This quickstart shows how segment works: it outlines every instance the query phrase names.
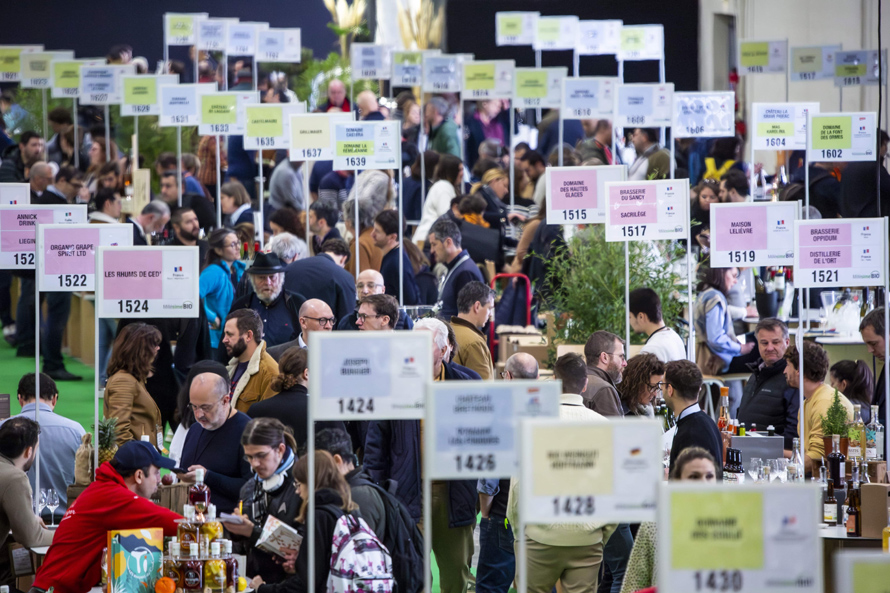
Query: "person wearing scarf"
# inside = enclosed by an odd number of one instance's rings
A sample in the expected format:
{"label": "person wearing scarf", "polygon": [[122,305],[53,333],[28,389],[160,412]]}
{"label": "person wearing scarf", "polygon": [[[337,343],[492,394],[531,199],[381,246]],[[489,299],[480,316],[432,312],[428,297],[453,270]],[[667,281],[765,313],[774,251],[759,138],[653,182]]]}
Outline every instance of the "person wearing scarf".
{"label": "person wearing scarf", "polygon": [[247,555],[246,573],[248,577],[261,576],[265,582],[280,582],[287,577],[281,558],[257,548],[256,544],[268,517],[273,516],[288,525],[293,525],[302,503],[296,489],[292,471],[296,458],[296,443],[292,434],[279,420],[272,418],[255,418],[246,425],[241,441],[247,459],[254,473],[253,477],[244,484],[240,493],[243,510],[242,523],[223,522],[224,527],[231,533],[236,553]]}

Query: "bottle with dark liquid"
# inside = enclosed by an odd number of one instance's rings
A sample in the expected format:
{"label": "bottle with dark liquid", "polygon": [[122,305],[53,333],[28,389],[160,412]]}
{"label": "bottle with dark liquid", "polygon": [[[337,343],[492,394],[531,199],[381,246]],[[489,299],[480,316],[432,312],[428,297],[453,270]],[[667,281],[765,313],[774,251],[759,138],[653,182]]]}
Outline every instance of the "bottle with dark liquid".
{"label": "bottle with dark liquid", "polygon": [[188,499],[190,505],[194,506],[195,512],[200,515],[206,514],[208,506],[210,503],[210,489],[204,483],[204,468],[199,468],[195,470],[195,483],[189,488]]}
{"label": "bottle with dark liquid", "polygon": [[223,541],[224,547],[224,551],[222,558],[226,565],[226,588],[235,587],[238,576],[238,564],[237,560],[232,553],[232,541],[227,539]]}
{"label": "bottle with dark liquid", "polygon": [[846,503],[846,533],[848,537],[861,537],[861,521],[862,523],[859,483],[854,479],[851,483]]}
{"label": "bottle with dark liquid", "polygon": [[835,489],[844,489],[846,466],[846,456],[840,452],[840,435],[832,435],[832,452],[828,455],[829,477],[834,483]]}
{"label": "bottle with dark liquid", "polygon": [[199,591],[203,593],[203,563],[198,556],[198,546],[194,545],[190,547],[189,559],[182,563],[182,583],[184,591]]}

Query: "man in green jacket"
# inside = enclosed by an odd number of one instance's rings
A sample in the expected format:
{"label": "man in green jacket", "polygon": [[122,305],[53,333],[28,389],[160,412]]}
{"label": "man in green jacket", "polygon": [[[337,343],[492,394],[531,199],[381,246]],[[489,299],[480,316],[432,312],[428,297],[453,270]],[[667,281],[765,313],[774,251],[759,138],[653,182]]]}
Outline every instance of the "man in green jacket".
{"label": "man in green jacket", "polygon": [[440,97],[434,97],[425,105],[425,123],[429,137],[429,149],[441,154],[450,154],[460,158],[461,154],[459,140],[459,135],[456,123],[448,116],[449,106],[446,100]]}

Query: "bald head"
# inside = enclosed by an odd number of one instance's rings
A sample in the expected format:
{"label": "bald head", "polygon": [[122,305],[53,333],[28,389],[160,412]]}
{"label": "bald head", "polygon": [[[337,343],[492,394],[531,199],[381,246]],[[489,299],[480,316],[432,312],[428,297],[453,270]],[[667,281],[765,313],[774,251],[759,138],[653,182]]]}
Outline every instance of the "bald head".
{"label": "bald head", "polygon": [[506,380],[520,379],[539,379],[539,369],[537,360],[531,355],[525,352],[522,352],[511,355],[507,360],[505,364]]}
{"label": "bald head", "polygon": [[53,183],[53,169],[46,162],[38,161],[31,166],[30,171],[30,183],[32,191],[42,192],[46,190],[47,187]]}
{"label": "bald head", "polygon": [[317,331],[331,331],[336,323],[336,320],[330,307],[327,303],[319,299],[309,299],[302,304],[299,313],[299,320],[302,332],[301,335],[304,342],[308,345],[308,338],[310,332]]}
{"label": "bald head", "polygon": [[332,107],[343,108],[343,104],[346,97],[346,89],[344,83],[338,79],[334,79],[329,82],[327,93],[329,104]]}
{"label": "bald head", "polygon": [[376,96],[370,89],[360,92],[356,99],[356,102],[361,112],[362,117],[365,117],[369,114],[378,111],[379,107]]}
{"label": "bald head", "polygon": [[374,294],[383,294],[385,291],[384,280],[382,276],[378,271],[371,269],[360,271],[356,284],[356,289],[357,301],[365,297]]}

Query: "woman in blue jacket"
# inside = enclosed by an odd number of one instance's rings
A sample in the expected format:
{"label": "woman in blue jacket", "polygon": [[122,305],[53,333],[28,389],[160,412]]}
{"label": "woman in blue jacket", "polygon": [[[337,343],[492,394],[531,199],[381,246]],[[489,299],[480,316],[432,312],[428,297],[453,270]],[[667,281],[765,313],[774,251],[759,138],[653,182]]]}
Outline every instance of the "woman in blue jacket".
{"label": "woman in blue jacket", "polygon": [[235,289],[247,266],[240,260],[239,242],[235,231],[230,228],[221,228],[212,232],[208,240],[210,248],[207,253],[205,264],[199,279],[200,296],[203,300],[211,335],[211,345],[214,349],[218,348],[223,332],[223,325],[231,307],[234,297]]}

